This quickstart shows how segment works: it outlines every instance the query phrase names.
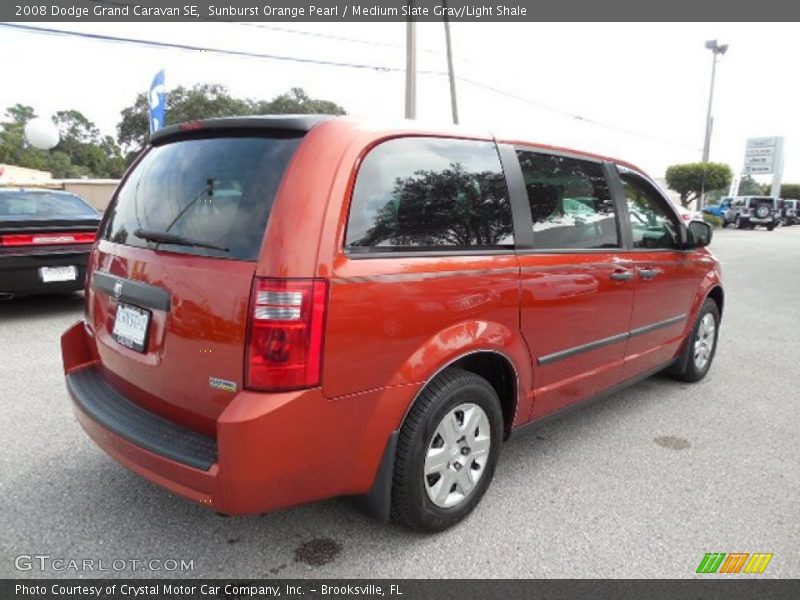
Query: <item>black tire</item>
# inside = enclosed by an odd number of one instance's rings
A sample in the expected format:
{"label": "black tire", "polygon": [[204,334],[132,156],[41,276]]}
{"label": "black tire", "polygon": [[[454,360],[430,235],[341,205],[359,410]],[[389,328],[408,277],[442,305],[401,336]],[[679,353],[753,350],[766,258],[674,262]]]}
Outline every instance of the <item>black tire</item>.
{"label": "black tire", "polygon": [[[395,520],[414,530],[433,532],[441,531],[454,525],[466,517],[480,501],[491,482],[499,455],[503,434],[503,418],[500,402],[494,388],[483,378],[471,372],[456,368],[448,368],[438,375],[419,396],[406,418],[399,435],[393,478],[392,497],[392,515]],[[433,504],[426,491],[424,481],[425,455],[438,426],[445,416],[460,404],[465,402],[473,403],[482,408],[488,418],[491,435],[489,455],[484,467],[484,471],[469,494],[458,504],[447,509]]]}
{"label": "black tire", "polygon": [[[720,324],[720,312],[716,303],[712,298],[707,298],[699,312],[694,325],[689,335],[685,341],[685,346],[681,355],[676,362],[667,372],[672,377],[679,380],[689,382],[697,382],[705,377],[711,367],[717,349]],[[694,358],[694,346],[703,318],[708,314],[712,314],[714,318],[715,328],[713,339],[713,346],[707,361],[702,368],[698,368]]]}
{"label": "black tire", "polygon": [[776,225],[773,223],[768,225],[767,224],[766,228],[768,231],[772,231],[774,230]]}
{"label": "black tire", "polygon": [[741,219],[739,215],[737,215],[734,221],[734,225],[736,229],[742,229],[746,226],[745,225],[744,221]]}

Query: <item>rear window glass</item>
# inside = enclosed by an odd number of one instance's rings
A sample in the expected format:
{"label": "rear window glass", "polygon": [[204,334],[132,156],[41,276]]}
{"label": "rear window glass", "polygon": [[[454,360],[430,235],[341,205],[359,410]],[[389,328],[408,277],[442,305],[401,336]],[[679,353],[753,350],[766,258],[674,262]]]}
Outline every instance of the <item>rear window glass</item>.
{"label": "rear window glass", "polygon": [[0,219],[9,220],[32,220],[75,219],[98,217],[98,213],[82,199],[72,194],[41,191],[29,191],[8,191],[0,192]]}
{"label": "rear window glass", "polygon": [[[140,162],[119,191],[117,202],[111,210],[103,237],[112,242],[173,252],[253,261],[257,258],[276,191],[301,137],[268,137],[221,137],[182,140],[151,148]],[[164,242],[165,234],[186,243]]]}
{"label": "rear window glass", "polygon": [[501,247],[513,245],[513,225],[511,208],[504,177],[495,145],[491,142],[430,138],[401,138],[382,143],[369,153],[360,168],[352,199],[346,241],[346,245],[353,251],[378,251]]}

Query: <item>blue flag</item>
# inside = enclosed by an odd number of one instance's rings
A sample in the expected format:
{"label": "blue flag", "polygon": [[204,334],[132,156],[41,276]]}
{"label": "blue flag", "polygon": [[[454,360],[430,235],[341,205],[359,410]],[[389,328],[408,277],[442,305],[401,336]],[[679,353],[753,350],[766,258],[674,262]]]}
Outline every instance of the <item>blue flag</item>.
{"label": "blue flag", "polygon": [[167,93],[166,95],[164,68],[155,75],[151,84],[148,96],[150,109],[150,131],[151,135],[159,129],[165,126],[166,104]]}

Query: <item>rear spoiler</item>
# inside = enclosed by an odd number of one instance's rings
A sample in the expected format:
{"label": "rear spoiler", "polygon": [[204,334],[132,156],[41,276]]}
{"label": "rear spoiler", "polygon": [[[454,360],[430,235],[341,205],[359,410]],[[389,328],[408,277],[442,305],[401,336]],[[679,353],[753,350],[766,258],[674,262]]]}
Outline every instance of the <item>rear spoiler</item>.
{"label": "rear spoiler", "polygon": [[280,130],[288,132],[305,133],[309,131],[318,124],[336,118],[332,115],[274,115],[270,116],[254,116],[219,118],[186,122],[162,128],[151,135],[150,144],[160,144],[172,139],[184,137],[188,134],[195,134],[201,132],[214,132],[226,130],[254,129],[273,130]]}

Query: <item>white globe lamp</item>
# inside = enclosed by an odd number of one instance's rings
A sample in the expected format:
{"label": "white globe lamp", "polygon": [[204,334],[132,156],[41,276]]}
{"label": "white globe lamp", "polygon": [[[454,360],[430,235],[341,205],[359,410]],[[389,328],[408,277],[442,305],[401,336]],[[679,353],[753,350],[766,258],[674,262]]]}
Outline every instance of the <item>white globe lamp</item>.
{"label": "white globe lamp", "polygon": [[58,144],[60,137],[59,130],[50,119],[42,117],[37,117],[27,122],[24,128],[26,140],[34,147],[39,149],[48,150],[54,147]]}

